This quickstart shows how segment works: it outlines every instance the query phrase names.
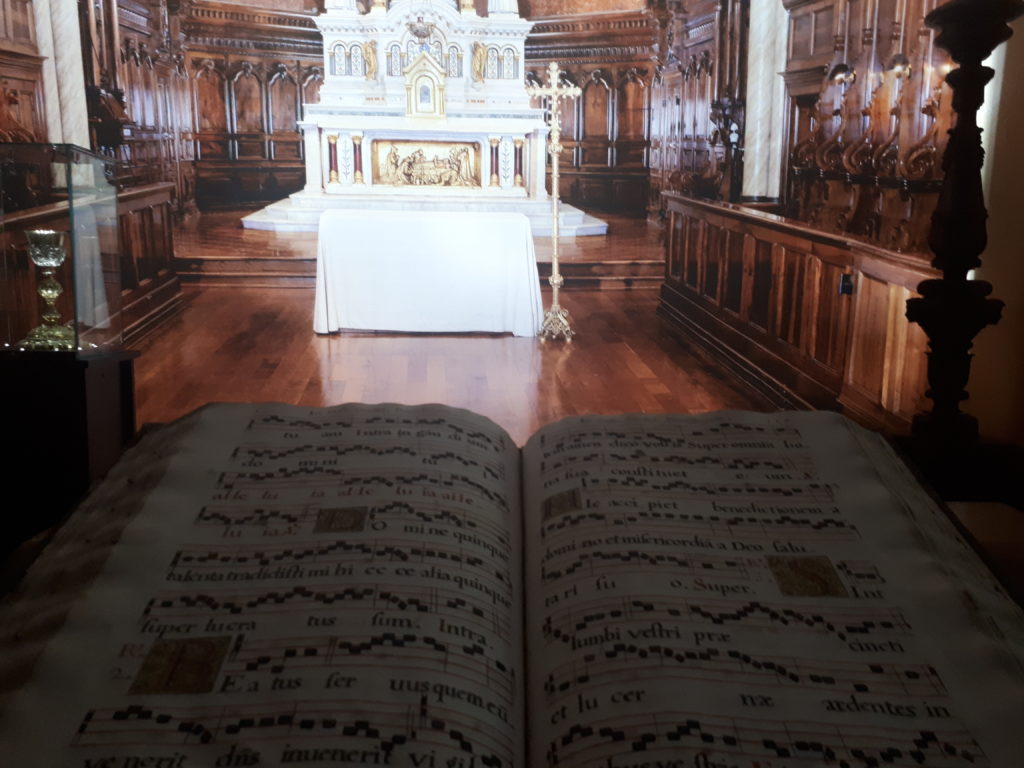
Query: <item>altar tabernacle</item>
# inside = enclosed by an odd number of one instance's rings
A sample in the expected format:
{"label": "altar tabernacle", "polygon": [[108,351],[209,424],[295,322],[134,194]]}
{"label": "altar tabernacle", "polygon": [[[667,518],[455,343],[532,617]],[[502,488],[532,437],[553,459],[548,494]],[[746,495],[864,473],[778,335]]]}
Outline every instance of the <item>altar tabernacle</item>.
{"label": "altar tabernacle", "polygon": [[[364,14],[353,0],[328,0],[325,12],[315,18],[324,42],[324,80],[318,104],[304,104],[303,132],[306,180],[305,189],[242,220],[247,228],[315,231],[320,214],[327,209],[504,211],[524,213],[530,220],[535,236],[551,232],[550,210],[545,185],[545,144],[548,131],[541,109],[527,95],[523,66],[525,41],[533,23],[521,18],[515,2],[491,2],[488,17],[479,17],[471,5],[431,0],[394,0],[387,9],[376,3]],[[563,234],[605,234],[606,223],[567,206],[560,227]]]}

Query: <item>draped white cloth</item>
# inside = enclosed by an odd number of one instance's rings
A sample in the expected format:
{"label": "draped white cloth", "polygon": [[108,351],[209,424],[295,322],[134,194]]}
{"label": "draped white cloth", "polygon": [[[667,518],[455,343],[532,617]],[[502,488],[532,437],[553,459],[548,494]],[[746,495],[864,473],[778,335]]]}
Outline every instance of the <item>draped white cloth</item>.
{"label": "draped white cloth", "polygon": [[529,220],[522,214],[421,211],[383,211],[327,210],[320,218],[314,321],[314,332],[329,333],[345,329],[408,332],[507,332],[519,336],[536,336],[540,329],[543,315],[537,266]]}

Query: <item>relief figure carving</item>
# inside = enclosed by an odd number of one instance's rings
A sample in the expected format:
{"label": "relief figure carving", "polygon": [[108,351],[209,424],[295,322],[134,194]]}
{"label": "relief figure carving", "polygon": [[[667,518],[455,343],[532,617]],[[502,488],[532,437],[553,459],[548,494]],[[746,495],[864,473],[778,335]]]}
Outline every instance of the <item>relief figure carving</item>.
{"label": "relief figure carving", "polygon": [[365,78],[368,80],[376,80],[378,71],[377,42],[373,40],[363,43],[363,56],[365,64]]}
{"label": "relief figure carving", "polygon": [[485,78],[486,60],[487,54],[486,47],[483,43],[477,41],[473,43],[471,68],[473,82],[483,83]]}
{"label": "relief figure carving", "polygon": [[[385,155],[382,147],[377,183],[396,186],[426,186],[475,187],[480,185],[475,169],[474,155],[469,145],[436,145],[435,150],[428,146],[425,152],[422,146],[409,146],[405,152],[400,151],[400,143],[390,144]],[[433,156],[428,156],[427,151],[435,151]]]}

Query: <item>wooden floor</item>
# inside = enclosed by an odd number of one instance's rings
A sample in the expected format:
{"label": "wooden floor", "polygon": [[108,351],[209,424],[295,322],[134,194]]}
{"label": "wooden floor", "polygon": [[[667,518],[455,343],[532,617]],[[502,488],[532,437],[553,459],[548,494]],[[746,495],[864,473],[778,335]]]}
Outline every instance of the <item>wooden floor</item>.
{"label": "wooden floor", "polygon": [[[347,333],[321,337],[312,332],[313,289],[303,287],[274,288],[204,285],[187,287],[184,311],[135,346],[142,354],[136,364],[137,423],[170,421],[210,401],[273,401],[318,406],[352,402],[444,403],[480,412],[503,426],[520,445],[537,427],[570,414],[648,412],[701,412],[724,409],[769,410],[771,405],[707,359],[670,336],[656,316],[657,291],[563,290],[561,303],[570,310],[578,335],[572,343],[540,343],[536,339],[482,334],[459,335]],[[176,253],[183,259],[206,257],[273,259],[308,258],[315,253],[316,235],[311,233],[280,234],[240,228],[238,213],[204,214],[187,229],[176,233]],[[562,239],[559,250],[567,261],[649,261],[662,259],[661,228],[641,220],[611,215],[608,236]],[[539,261],[551,256],[550,238],[536,240]]]}
{"label": "wooden floor", "polygon": [[313,291],[306,289],[260,289],[209,287],[189,289],[184,312],[137,345],[142,354],[136,362],[137,423],[169,421],[212,401],[273,401],[316,406],[353,402],[443,403],[480,412],[503,426],[520,445],[539,426],[565,416],[585,413],[662,412],[701,412],[724,409],[769,410],[769,405],[706,359],[689,350],[664,331],[655,315],[656,292],[588,291],[563,292],[562,303],[571,312],[578,335],[571,344],[495,335],[449,335],[343,334],[320,337],[312,332]]}

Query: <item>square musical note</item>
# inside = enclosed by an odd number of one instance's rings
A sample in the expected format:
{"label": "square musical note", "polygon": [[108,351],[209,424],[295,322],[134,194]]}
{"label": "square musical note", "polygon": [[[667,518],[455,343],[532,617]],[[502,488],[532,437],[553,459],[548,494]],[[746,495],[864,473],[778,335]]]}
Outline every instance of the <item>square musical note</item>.
{"label": "square musical note", "polygon": [[781,593],[790,596],[838,597],[847,597],[848,593],[829,558],[822,556],[767,556],[767,562]]}
{"label": "square musical note", "polygon": [[582,510],[582,499],[580,489],[573,489],[552,495],[543,501],[543,519],[546,520],[565,514]]}
{"label": "square musical note", "polygon": [[232,638],[228,636],[166,640],[162,639],[153,642],[129,690],[129,694],[195,694],[212,692]]}
{"label": "square musical note", "polygon": [[364,530],[369,516],[369,507],[336,508],[325,508],[318,510],[316,523],[314,529],[314,533],[360,532]]}

